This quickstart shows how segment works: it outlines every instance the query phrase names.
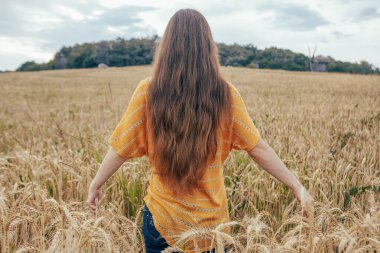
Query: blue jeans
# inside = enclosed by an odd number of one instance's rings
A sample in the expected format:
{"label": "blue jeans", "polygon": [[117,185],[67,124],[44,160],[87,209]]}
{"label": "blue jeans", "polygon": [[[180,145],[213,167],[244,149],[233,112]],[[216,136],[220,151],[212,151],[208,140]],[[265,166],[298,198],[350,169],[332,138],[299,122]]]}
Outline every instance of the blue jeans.
{"label": "blue jeans", "polygon": [[[143,212],[142,233],[144,237],[144,239],[146,250],[147,253],[159,253],[163,250],[170,246],[166,243],[166,241],[156,229],[153,222],[153,218],[151,213],[145,204],[144,203]],[[204,253],[215,253],[215,249],[210,250],[212,251],[202,252]],[[227,248],[223,251],[227,252]]]}

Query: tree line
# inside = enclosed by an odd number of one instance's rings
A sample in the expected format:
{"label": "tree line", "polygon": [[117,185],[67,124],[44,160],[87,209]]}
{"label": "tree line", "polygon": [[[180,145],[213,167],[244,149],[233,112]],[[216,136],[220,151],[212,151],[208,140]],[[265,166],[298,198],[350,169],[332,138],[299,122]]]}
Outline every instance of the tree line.
{"label": "tree line", "polygon": [[[27,61],[20,66],[16,71],[32,71],[56,69],[77,68],[92,68],[96,67],[100,64],[119,67],[123,66],[142,65],[151,64],[156,44],[160,40],[159,36],[155,35],[141,38],[132,38],[128,40],[120,37],[114,40],[90,43],[76,44],[73,46],[63,46],[49,62],[40,64],[33,61]],[[220,63],[224,66],[234,66],[254,68],[279,69],[294,71],[310,71],[309,57],[301,53],[295,53],[290,50],[273,47],[263,49],[259,49],[255,46],[251,44],[242,45],[235,43],[230,45],[223,43],[216,43],[218,48]],[[379,74],[380,70],[366,61],[362,61],[359,63],[353,63],[336,60],[329,56],[324,58],[326,61],[326,71],[331,72],[339,72],[369,74]]]}

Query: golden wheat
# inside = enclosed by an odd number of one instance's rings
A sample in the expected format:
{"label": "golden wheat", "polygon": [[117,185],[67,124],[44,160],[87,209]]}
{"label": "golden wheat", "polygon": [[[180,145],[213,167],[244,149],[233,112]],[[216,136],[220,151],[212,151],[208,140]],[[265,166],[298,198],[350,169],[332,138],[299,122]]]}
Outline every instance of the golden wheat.
{"label": "golden wheat", "polygon": [[[231,151],[223,169],[229,203],[231,222],[206,231],[194,231],[181,235],[180,240],[190,240],[192,233],[204,233],[214,238],[218,253],[227,245],[234,252],[380,252],[380,77],[344,74],[295,72],[232,68],[221,68],[226,78],[236,85],[246,102],[249,112],[262,135],[316,199],[315,210],[308,218],[302,217],[300,207],[289,190],[257,166],[245,152]],[[150,174],[146,157],[129,160],[103,187],[105,194],[96,213],[91,213],[84,204],[89,183],[96,172],[107,149],[107,138],[125,110],[133,90],[139,81],[152,73],[151,65],[139,67],[54,71],[0,74],[0,139],[0,252],[144,252],[141,224],[142,206]],[[232,236],[222,232],[227,225],[233,228]],[[173,252],[180,249],[173,247],[164,252]]]}

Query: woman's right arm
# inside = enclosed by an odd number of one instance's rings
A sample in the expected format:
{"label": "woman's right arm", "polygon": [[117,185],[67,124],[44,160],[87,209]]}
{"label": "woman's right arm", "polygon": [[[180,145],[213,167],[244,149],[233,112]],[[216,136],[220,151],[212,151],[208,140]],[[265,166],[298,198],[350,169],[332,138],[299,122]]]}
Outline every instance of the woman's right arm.
{"label": "woman's right arm", "polygon": [[248,152],[248,153],[253,159],[256,162],[266,171],[273,176],[292,189],[296,197],[301,204],[305,214],[307,215],[310,209],[314,202],[314,200],[312,197],[295,176],[286,166],[277,155],[275,152],[264,140],[260,139],[253,149]]}

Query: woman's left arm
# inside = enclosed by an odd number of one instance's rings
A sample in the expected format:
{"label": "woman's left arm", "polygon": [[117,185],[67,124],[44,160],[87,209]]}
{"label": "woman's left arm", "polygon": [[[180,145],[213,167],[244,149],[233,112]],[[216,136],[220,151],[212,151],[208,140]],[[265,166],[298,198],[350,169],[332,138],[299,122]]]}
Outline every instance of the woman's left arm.
{"label": "woman's left arm", "polygon": [[295,176],[286,166],[280,159],[275,152],[264,140],[260,139],[256,146],[252,150],[248,152],[251,157],[266,171],[273,176],[292,189],[294,194],[301,204],[305,214],[307,215],[311,208],[314,202],[314,199],[302,185],[298,179]]}
{"label": "woman's left arm", "polygon": [[87,200],[86,202],[92,211],[96,211],[96,205],[95,201],[100,199],[102,197],[102,193],[100,190],[101,186],[115,173],[126,160],[121,156],[111,147],[110,147],[102,162],[102,163],[97,173],[93,179],[89,187]]}

